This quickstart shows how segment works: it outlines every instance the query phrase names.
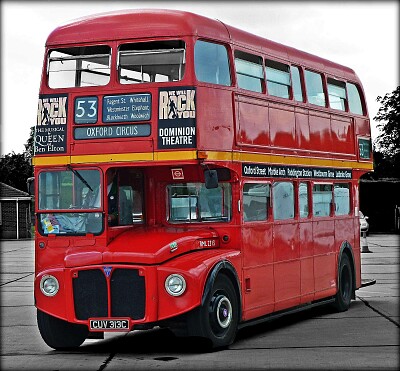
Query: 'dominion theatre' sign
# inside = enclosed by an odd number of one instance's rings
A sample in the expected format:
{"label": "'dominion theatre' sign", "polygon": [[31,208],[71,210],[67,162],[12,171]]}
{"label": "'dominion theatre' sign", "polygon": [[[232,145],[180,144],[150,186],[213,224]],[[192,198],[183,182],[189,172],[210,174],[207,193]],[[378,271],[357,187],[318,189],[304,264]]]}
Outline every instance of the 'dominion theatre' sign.
{"label": "'dominion theatre' sign", "polygon": [[182,87],[178,88],[160,89],[159,94],[158,136],[158,149],[192,148],[196,148],[196,105],[195,100],[196,90],[192,87]]}

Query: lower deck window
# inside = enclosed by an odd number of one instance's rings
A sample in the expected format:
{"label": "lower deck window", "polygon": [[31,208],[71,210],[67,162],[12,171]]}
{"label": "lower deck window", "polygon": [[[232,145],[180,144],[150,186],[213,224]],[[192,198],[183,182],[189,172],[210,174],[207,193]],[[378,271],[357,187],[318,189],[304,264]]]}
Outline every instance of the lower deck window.
{"label": "lower deck window", "polygon": [[317,217],[329,216],[331,214],[332,196],[332,185],[324,184],[315,184],[313,187],[313,215]]}
{"label": "lower deck window", "polygon": [[335,215],[346,215],[350,214],[350,185],[348,184],[335,184],[334,187],[334,193],[335,211]]}
{"label": "lower deck window", "polygon": [[232,198],[231,185],[228,183],[219,183],[218,187],[213,189],[207,189],[203,183],[183,183],[179,184],[172,184],[167,186],[168,196],[169,221],[173,223],[187,223],[200,222],[221,221],[225,222],[231,220],[231,212]]}
{"label": "lower deck window", "polygon": [[293,183],[289,182],[277,182],[273,184],[273,212],[275,220],[279,220],[294,219],[294,187]]}
{"label": "lower deck window", "polygon": [[248,183],[243,185],[243,209],[244,221],[246,222],[267,220],[269,215],[270,195],[270,185],[261,183]]}

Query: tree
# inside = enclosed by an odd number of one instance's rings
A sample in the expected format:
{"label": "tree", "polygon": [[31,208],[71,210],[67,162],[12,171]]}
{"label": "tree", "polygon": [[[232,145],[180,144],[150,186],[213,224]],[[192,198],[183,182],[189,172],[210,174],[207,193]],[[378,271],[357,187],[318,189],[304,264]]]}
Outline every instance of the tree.
{"label": "tree", "polygon": [[34,128],[35,127],[31,127],[30,135],[25,145],[25,151],[20,154],[16,154],[14,151],[8,154],[1,156],[0,161],[0,176],[1,182],[23,191],[26,192],[27,190],[27,179],[33,176],[33,166],[31,165],[31,161],[33,154]]}
{"label": "tree", "polygon": [[25,153],[27,157],[31,159],[34,155],[34,142],[35,130],[35,126],[32,126],[30,129],[30,135],[26,143],[25,145],[24,143],[25,149]]}
{"label": "tree", "polygon": [[377,114],[373,119],[380,122],[377,126],[379,128],[380,132],[374,143],[375,149],[375,153],[374,153],[377,176],[382,177],[400,178],[400,85],[391,93],[387,93],[384,97],[378,96],[376,100],[381,104]]}

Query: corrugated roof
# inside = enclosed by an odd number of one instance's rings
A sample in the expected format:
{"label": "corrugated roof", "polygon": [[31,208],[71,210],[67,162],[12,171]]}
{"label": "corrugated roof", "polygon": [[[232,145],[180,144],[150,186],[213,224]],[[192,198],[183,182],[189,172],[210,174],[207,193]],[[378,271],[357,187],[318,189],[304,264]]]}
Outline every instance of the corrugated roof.
{"label": "corrugated roof", "polygon": [[26,192],[20,190],[1,182],[0,183],[0,198],[13,198],[26,197],[30,197],[30,195]]}

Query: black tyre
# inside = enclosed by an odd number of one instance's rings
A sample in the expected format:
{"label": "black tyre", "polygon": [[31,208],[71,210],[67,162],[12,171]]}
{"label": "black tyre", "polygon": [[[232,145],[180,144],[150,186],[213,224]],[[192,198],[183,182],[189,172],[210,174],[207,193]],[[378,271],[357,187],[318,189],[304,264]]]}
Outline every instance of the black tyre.
{"label": "black tyre", "polygon": [[343,254],[340,259],[338,270],[338,291],[335,297],[334,305],[338,312],[342,312],[347,310],[350,306],[352,296],[353,292],[353,273],[351,264],[349,258],[347,254]]}
{"label": "black tyre", "polygon": [[37,309],[37,321],[40,334],[47,345],[55,349],[59,350],[79,347],[84,342],[88,335],[88,328],[84,325],[78,325],[70,323],[49,315]]}
{"label": "black tyre", "polygon": [[218,348],[230,345],[235,339],[239,317],[238,297],[231,281],[225,274],[219,274],[214,283],[203,305],[190,314],[188,323],[189,329],[189,334],[206,338],[210,340],[213,348]]}

